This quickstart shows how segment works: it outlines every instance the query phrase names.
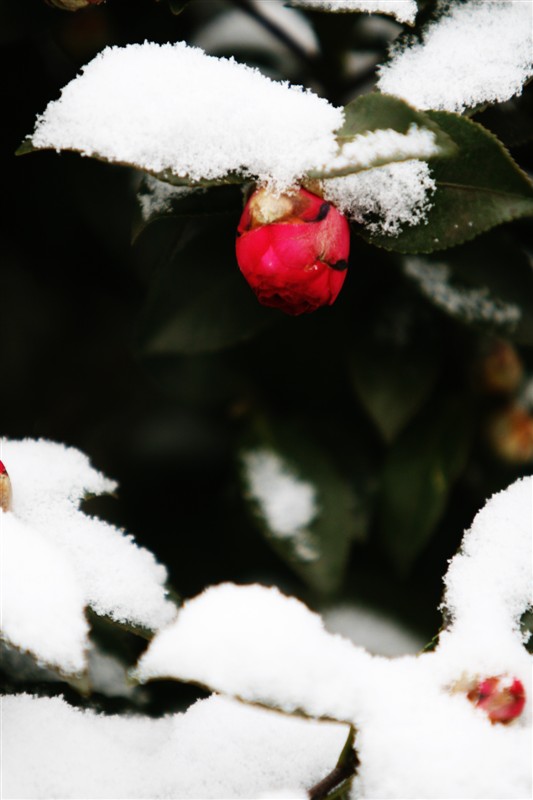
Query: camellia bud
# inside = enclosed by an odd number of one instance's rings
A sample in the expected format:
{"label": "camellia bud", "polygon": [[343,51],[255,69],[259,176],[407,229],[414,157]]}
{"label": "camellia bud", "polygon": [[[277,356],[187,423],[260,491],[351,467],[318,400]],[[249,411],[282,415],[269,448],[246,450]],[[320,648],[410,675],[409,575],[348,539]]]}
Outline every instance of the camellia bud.
{"label": "camellia bud", "polygon": [[525,704],[525,690],[521,680],[505,676],[492,676],[476,682],[467,695],[468,699],[477,707],[484,710],[492,723],[508,723],[520,716]]}
{"label": "camellia bud", "polygon": [[289,314],[296,315],[311,311],[335,301],[345,280],[350,240],[349,226],[344,216],[332,205],[320,197],[304,189],[300,189],[292,194],[275,194],[260,188],[250,198],[246,205],[238,226],[236,246],[236,256],[241,271],[262,304],[280,309]]}
{"label": "camellia bud", "polygon": [[523,464],[533,461],[533,418],[529,412],[518,404],[512,404],[493,414],[488,423],[487,430],[488,441],[495,454],[503,460],[515,464]]}
{"label": "camellia bud", "polygon": [[515,348],[508,342],[501,340],[492,341],[480,361],[479,366],[479,375],[481,387],[485,392],[493,394],[512,394],[517,391],[522,381],[524,371],[522,362]]}
{"label": "camellia bud", "polygon": [[98,5],[106,1],[104,0],[46,0],[47,4],[58,8],[62,10],[75,11],[85,8],[91,5]]}
{"label": "camellia bud", "polygon": [[12,492],[10,479],[6,469],[2,461],[0,461],[0,509],[5,512],[9,511],[11,508]]}

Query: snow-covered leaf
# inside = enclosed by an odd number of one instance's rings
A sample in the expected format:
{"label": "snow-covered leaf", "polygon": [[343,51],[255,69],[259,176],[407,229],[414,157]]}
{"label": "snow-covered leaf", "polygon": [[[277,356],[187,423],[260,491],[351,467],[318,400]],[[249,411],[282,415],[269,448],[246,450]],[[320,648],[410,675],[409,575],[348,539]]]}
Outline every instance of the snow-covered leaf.
{"label": "snow-covered leaf", "polygon": [[274,425],[270,422],[267,435],[251,437],[241,451],[240,456],[244,494],[260,524],[260,529],[271,546],[307,584],[320,592],[327,593],[337,590],[342,583],[353,540],[364,538],[367,524],[365,497],[339,470],[324,449],[310,440],[309,433],[292,425]]}
{"label": "snow-covered leaf", "polygon": [[71,564],[58,546],[42,537],[29,526],[18,520],[13,513],[0,512],[1,560],[1,637],[19,649],[30,652],[41,661],[59,668],[66,673],[82,673],[86,667],[86,656],[89,626],[84,615],[85,599]]}
{"label": "snow-covered leaf", "polygon": [[525,344],[533,344],[533,273],[531,261],[512,239],[498,230],[475,241],[434,256],[404,258],[404,273],[416,283],[422,294],[433,304],[448,315],[462,322],[500,336],[508,337]]}
{"label": "snow-covered leaf", "polygon": [[365,235],[373,234],[379,244],[383,238],[386,242],[394,242],[404,228],[424,229],[428,213],[431,208],[435,184],[428,165],[425,161],[408,160],[325,181],[322,185],[325,198],[337,205],[348,217],[364,225]]}
{"label": "snow-covered leaf", "polygon": [[155,630],[171,621],[175,615],[175,606],[167,599],[165,587],[166,571],[147,550],[137,546],[131,537],[102,521],[88,516],[79,510],[79,503],[85,495],[113,491],[116,485],[92,468],[87,457],[77,450],[53,442],[26,440],[2,440],[2,459],[8,470],[13,488],[12,510],[1,515],[1,534],[3,541],[3,598],[5,603],[1,634],[11,643],[34,654],[37,658],[66,672],[79,672],[84,668],[88,626],[82,611],[86,605],[118,622]]}
{"label": "snow-covered leaf", "polygon": [[456,148],[453,141],[428,115],[416,110],[399,98],[379,93],[370,93],[356,98],[344,108],[344,125],[335,133],[341,152],[321,171],[309,172],[311,178],[324,179],[343,176],[388,164],[416,159],[430,159],[436,156],[444,157],[453,153]]}
{"label": "snow-covered leaf", "polygon": [[368,101],[355,101],[357,108],[363,103],[366,117],[378,116],[382,124],[354,134],[354,110],[348,109],[350,120],[343,134],[344,113],[310,91],[284,83],[276,83],[254,69],[223,58],[216,58],[183,43],[162,46],[147,43],[105,50],[84,68],[82,74],[64,88],[61,97],[50,104],[39,118],[32,138],[19,149],[19,154],[35,149],[73,150],[108,161],[131,165],[172,183],[210,185],[254,179],[284,190],[307,176],[344,175],[381,164],[412,158],[430,158],[448,151],[449,140],[432,121],[422,125],[425,118],[399,100],[377,95]]}
{"label": "snow-covered leaf", "polygon": [[[157,635],[138,664],[138,676],[143,680],[166,676],[205,683],[248,700],[353,722],[357,730],[355,745],[361,762],[353,791],[360,798],[503,798],[527,798],[531,792],[531,692],[532,659],[523,646],[519,624],[521,615],[531,602],[531,556],[533,520],[533,479],[527,477],[490,499],[465,535],[462,548],[452,562],[446,581],[446,604],[451,623],[433,652],[391,659],[372,656],[338,636],[326,633],[320,618],[295,599],[282,596],[276,589],[257,586],[239,587],[227,584],[212,588],[183,606],[175,623]],[[481,709],[476,709],[457,686],[466,680],[485,675],[513,675],[526,687],[527,709],[510,725],[493,725]]]}
{"label": "snow-covered leaf", "polygon": [[306,798],[306,791],[334,768],[348,736],[347,726],[291,718],[271,711],[249,707],[228,699],[214,696],[196,703],[187,712],[154,719],[138,716],[105,716],[69,706],[62,698],[42,698],[21,695],[2,698],[3,756],[2,786],[4,798],[77,798],[81,800],[116,798],[205,798],[220,799],[273,797]]}
{"label": "snow-covered leaf", "polygon": [[426,223],[387,236],[371,230],[368,237],[372,243],[399,252],[410,253],[438,251],[463,243],[498,225],[533,214],[533,188],[527,176],[522,172],[496,137],[480,125],[460,116],[446,112],[427,112],[428,116],[453,138],[458,147],[457,152],[448,157],[432,159],[431,170],[436,186],[427,215]]}
{"label": "snow-covered leaf", "polygon": [[331,12],[360,12],[385,14],[394,16],[398,21],[412,24],[418,11],[417,7],[416,0],[291,0],[291,4],[312,10]]}
{"label": "snow-covered leaf", "polygon": [[381,91],[399,96],[421,109],[460,111],[487,103],[502,102],[520,93],[522,86],[533,74],[533,63],[531,57],[531,33],[533,21],[533,5],[525,0],[470,0],[458,3],[440,1],[438,5],[441,15],[436,21],[429,22],[423,31],[420,42],[406,42],[393,49],[391,60],[382,67],[378,85]]}

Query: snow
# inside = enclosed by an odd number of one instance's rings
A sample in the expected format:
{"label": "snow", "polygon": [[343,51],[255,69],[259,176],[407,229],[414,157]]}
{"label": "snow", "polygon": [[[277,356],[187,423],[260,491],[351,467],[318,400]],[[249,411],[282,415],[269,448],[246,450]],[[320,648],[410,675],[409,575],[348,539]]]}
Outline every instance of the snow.
{"label": "snow", "polygon": [[405,161],[412,158],[429,158],[442,152],[436,142],[435,132],[419,127],[413,122],[406,133],[401,133],[391,129],[384,129],[372,131],[354,136],[351,140],[342,144],[339,154],[328,163],[328,171],[332,172],[347,169],[366,169],[393,161]]}
{"label": "snow", "polygon": [[[138,663],[137,674],[142,681],[164,676],[199,682],[222,692],[291,711],[352,722],[357,728],[356,744],[361,762],[354,795],[363,798],[522,798],[531,797],[531,729],[532,659],[523,646],[517,620],[531,601],[531,554],[533,478],[526,478],[491,499],[466,533],[460,553],[452,560],[446,582],[446,603],[452,622],[434,652],[389,659],[372,655],[341,637],[327,632],[320,618],[295,599],[284,596],[275,588],[226,584],[209,589],[184,605],[175,623],[158,633]],[[460,687],[472,680],[499,674],[517,677],[526,688],[527,704],[521,716],[508,726],[492,725],[485,713],[471,704]]]}
{"label": "snow", "polygon": [[234,171],[256,176],[262,181],[273,180],[284,186],[290,185],[309,169],[327,164],[338,149],[333,132],[343,124],[343,112],[311,92],[298,87],[272,81],[256,70],[227,59],[208,56],[201,50],[181,43],[164,45],[146,43],[106,49],[84,68],[82,74],[64,88],[60,100],[50,103],[38,122],[32,139],[34,146],[77,150],[86,155],[98,154],[108,160],[133,164],[152,172],[169,170],[176,176],[193,181],[219,179]]}
{"label": "snow", "polygon": [[433,132],[414,125],[404,134],[388,129],[355,136],[352,141],[338,142],[334,133],[343,125],[344,112],[316,95],[299,87],[273,81],[256,70],[227,59],[209,56],[199,49],[182,44],[160,45],[146,43],[106,49],[83,69],[82,74],[64,88],[60,99],[51,103],[38,120],[32,142],[36,148],[74,149],[85,155],[98,155],[112,161],[132,164],[151,172],[169,171],[173,177],[186,181],[221,180],[236,172],[282,191],[294,186],[306,173],[318,174],[368,168],[387,161],[429,157],[440,152]]}
{"label": "snow", "polygon": [[76,450],[53,442],[26,440],[17,441],[2,440],[2,459],[9,473],[13,488],[12,511],[0,515],[0,531],[2,539],[2,601],[3,605],[2,634],[9,642],[33,653],[40,659],[67,672],[78,672],[84,667],[87,627],[83,612],[87,604],[97,613],[110,616],[114,620],[155,630],[171,621],[175,615],[175,607],[166,597],[165,582],[168,574],[150,552],[136,545],[131,537],[103,521],[86,515],[79,510],[79,502],[86,495],[114,491],[116,484],[91,467],[88,457]]}
{"label": "snow", "polygon": [[21,522],[11,513],[0,513],[1,553],[1,602],[2,610],[1,629],[2,637],[17,647],[30,650],[39,659],[71,673],[82,672],[85,667],[89,627],[84,615],[85,600],[69,561],[58,547]]}
{"label": "snow", "polygon": [[310,483],[299,478],[285,461],[275,452],[264,449],[258,449],[243,452],[241,458],[247,491],[251,499],[255,501],[261,516],[265,521],[269,531],[274,537],[292,541],[297,552],[307,560],[312,560],[318,556],[312,545],[312,538],[307,530],[319,513],[316,488]]}
{"label": "snow", "polygon": [[399,96],[421,109],[460,111],[486,103],[503,102],[520,93],[523,85],[533,74],[531,34],[533,22],[533,4],[528,0],[471,0],[465,3],[440,2],[444,13],[438,20],[427,27],[422,42],[393,47],[391,60],[381,68],[378,86],[382,92]]}
{"label": "snow", "polygon": [[356,12],[379,13],[391,15],[395,17],[400,22],[413,23],[417,13],[417,7],[416,0],[292,0],[292,4],[306,8],[332,12]]}
{"label": "snow", "polygon": [[406,275],[416,281],[421,291],[437,306],[448,313],[462,318],[471,322],[490,323],[498,325],[515,325],[521,320],[521,310],[517,305],[503,301],[497,297],[493,297],[487,287],[475,288],[455,287],[452,282],[452,273],[450,268],[447,264],[414,257],[405,259],[404,268]]}
{"label": "snow", "polygon": [[326,629],[332,633],[336,633],[367,649],[372,654],[388,656],[395,656],[419,653],[427,643],[395,619],[373,608],[367,607],[358,603],[341,603],[329,607],[321,611]]}
{"label": "snow", "polygon": [[150,175],[146,175],[141,191],[137,193],[137,197],[141,212],[142,219],[146,222],[156,215],[163,214],[170,211],[173,200],[178,200],[187,196],[192,192],[203,192],[203,189],[198,189],[192,190],[188,187],[182,186],[174,186],[168,183],[161,181]]}
{"label": "snow", "polygon": [[22,695],[2,698],[3,739],[3,797],[7,800],[18,798],[147,798],[208,798],[229,800],[233,798],[286,797],[292,800],[306,796],[305,789],[313,785],[334,768],[349,733],[345,726],[291,718],[271,711],[249,707],[232,700],[215,696],[197,702],[186,713],[169,715],[160,719],[137,717],[105,716],[71,707],[61,698],[39,698]]}
{"label": "snow", "polygon": [[365,225],[371,233],[397,236],[405,225],[411,226],[425,223],[427,213],[431,207],[431,197],[436,187],[428,166],[424,161],[408,160],[357,173],[349,176],[324,181],[322,185],[325,198],[336,204],[343,213]]}

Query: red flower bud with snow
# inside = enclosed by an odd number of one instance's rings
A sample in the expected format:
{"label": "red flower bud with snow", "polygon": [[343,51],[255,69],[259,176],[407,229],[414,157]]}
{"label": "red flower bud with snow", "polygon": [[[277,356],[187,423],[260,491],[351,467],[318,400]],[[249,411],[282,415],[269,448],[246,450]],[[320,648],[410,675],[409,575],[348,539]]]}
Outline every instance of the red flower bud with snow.
{"label": "red flower bud with snow", "polygon": [[10,479],[6,469],[2,461],[0,461],[0,509],[5,512],[9,511],[11,508],[12,492]]}
{"label": "red flower bud with snow", "polygon": [[525,690],[521,680],[504,676],[495,676],[486,678],[476,683],[467,694],[468,699],[486,712],[491,722],[509,723],[520,715],[525,705]]}
{"label": "red flower bud with snow", "polygon": [[280,309],[289,314],[296,315],[311,311],[335,301],[345,280],[350,240],[349,226],[344,216],[332,205],[320,197],[302,188],[292,194],[274,194],[265,189],[258,189],[250,198],[246,205],[238,226],[236,246],[236,256],[241,271],[262,304]]}

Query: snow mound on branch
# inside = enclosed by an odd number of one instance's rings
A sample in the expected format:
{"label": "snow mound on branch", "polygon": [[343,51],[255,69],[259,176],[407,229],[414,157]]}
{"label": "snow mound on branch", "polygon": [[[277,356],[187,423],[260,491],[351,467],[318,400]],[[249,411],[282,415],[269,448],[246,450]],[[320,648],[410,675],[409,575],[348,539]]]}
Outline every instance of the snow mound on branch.
{"label": "snow mound on branch", "polygon": [[334,768],[349,732],[345,726],[290,718],[271,711],[249,707],[229,699],[214,696],[196,703],[186,713],[170,715],[160,719],[137,717],[106,716],[70,707],[62,698],[39,698],[22,695],[2,698],[4,745],[3,790],[5,798],[112,798],[213,798],[306,797],[305,789],[315,784]]}
{"label": "snow mound on branch", "polygon": [[[353,723],[358,730],[356,744],[361,761],[355,796],[363,798],[523,798],[531,796],[531,728],[532,660],[522,643],[518,622],[531,600],[531,540],[533,528],[533,478],[526,478],[491,499],[466,534],[462,549],[452,562],[446,581],[446,602],[453,621],[434,652],[391,659],[371,655],[341,637],[327,633],[320,618],[295,599],[286,597],[276,589],[257,586],[240,587],[228,584],[212,588],[184,605],[175,623],[158,633],[137,666],[141,680],[163,677],[197,681],[243,699]],[[527,702],[524,712],[511,725],[493,725],[483,711],[468,701],[464,687],[471,681],[501,674],[518,678],[526,688]]]}
{"label": "snow mound on branch", "polygon": [[413,23],[417,13],[417,7],[416,0],[292,0],[293,5],[331,12],[356,12],[379,13],[392,15],[400,22]]}
{"label": "snow mound on branch", "polygon": [[466,3],[441,3],[444,15],[428,27],[421,42],[393,49],[391,61],[380,68],[379,88],[382,92],[397,95],[421,109],[460,111],[486,103],[503,102],[520,93],[523,85],[533,74],[532,49],[533,4],[527,0],[472,0]]}
{"label": "snow mound on branch", "polygon": [[164,585],[168,574],[150,552],[136,545],[132,537],[98,519],[87,516],[79,510],[79,503],[86,495],[114,491],[116,484],[91,467],[88,457],[78,451],[53,442],[25,440],[18,441],[2,440],[2,459],[9,473],[13,489],[12,511],[0,514],[0,533],[2,540],[2,603],[2,636],[17,647],[31,652],[44,662],[69,672],[78,672],[84,667],[87,627],[83,612],[86,605],[114,620],[156,630],[168,623],[175,617],[175,606],[167,599]]}

